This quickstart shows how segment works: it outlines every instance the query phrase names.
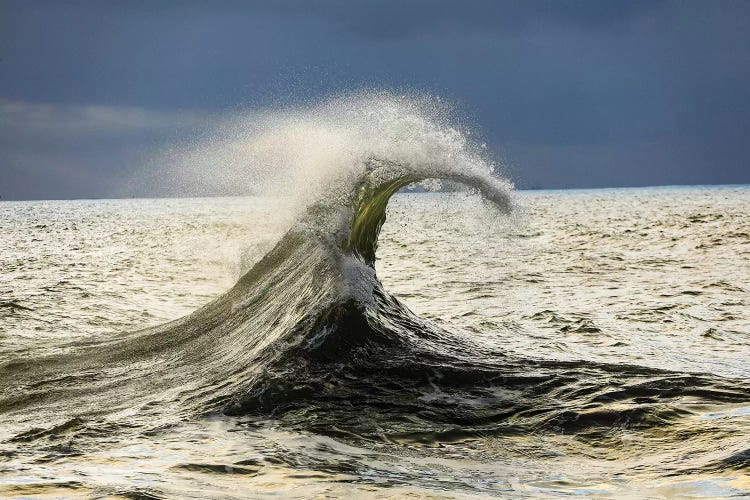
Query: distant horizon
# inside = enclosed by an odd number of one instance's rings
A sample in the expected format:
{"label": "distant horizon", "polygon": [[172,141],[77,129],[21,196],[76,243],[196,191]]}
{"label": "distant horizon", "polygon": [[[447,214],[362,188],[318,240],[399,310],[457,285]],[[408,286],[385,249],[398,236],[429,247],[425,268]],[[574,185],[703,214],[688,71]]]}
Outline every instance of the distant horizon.
{"label": "distant horizon", "polygon": [[[80,197],[62,198],[6,198],[0,195],[0,202],[67,201],[127,200],[168,200],[191,199],[234,198],[265,197],[274,197],[268,194],[220,194],[192,195],[186,194],[184,195],[147,196]],[[586,191],[628,190],[647,189],[662,189],[717,188],[750,188],[750,183],[729,183],[725,184],[676,184],[629,186],[590,187],[576,188],[514,188],[512,192]],[[396,194],[432,194],[462,191],[440,191],[418,190],[416,191],[400,191]]]}

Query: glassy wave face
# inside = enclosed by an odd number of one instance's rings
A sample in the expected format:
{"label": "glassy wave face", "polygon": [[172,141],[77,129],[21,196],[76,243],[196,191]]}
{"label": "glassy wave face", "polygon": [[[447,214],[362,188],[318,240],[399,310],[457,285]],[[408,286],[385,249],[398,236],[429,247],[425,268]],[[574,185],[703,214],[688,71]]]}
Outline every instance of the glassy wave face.
{"label": "glassy wave face", "polygon": [[[0,291],[0,436],[4,496],[245,497],[275,492],[290,496],[395,496],[406,495],[484,496],[617,495],[732,497],[750,492],[750,400],[747,284],[750,280],[750,192],[747,188],[599,191],[511,195],[510,184],[496,176],[481,149],[445,119],[445,110],[429,101],[380,96],[356,96],[261,120],[241,141],[254,163],[298,159],[299,171],[275,172],[270,185],[285,196],[251,198],[3,203],[1,225],[12,246],[1,254],[5,278]],[[470,193],[395,194],[409,185],[434,186],[434,181],[465,186]],[[239,263],[240,280],[220,294]],[[174,319],[209,297],[213,299],[190,314]],[[241,259],[226,248],[243,249]]]}

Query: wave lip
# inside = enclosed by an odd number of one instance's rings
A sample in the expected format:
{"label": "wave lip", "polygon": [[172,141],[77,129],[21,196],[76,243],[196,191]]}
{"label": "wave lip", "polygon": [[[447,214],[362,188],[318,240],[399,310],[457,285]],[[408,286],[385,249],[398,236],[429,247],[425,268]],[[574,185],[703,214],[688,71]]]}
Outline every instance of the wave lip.
{"label": "wave lip", "polygon": [[486,199],[490,201],[505,214],[511,210],[510,184],[487,173],[479,173],[469,174],[464,172],[441,169],[408,168],[400,164],[371,157],[366,163],[365,174],[360,181],[356,189],[356,199],[353,207],[354,215],[349,227],[349,236],[343,243],[342,247],[360,258],[370,265],[374,265],[378,236],[386,218],[386,210],[388,202],[395,193],[408,185],[430,180],[452,181],[477,190]]}

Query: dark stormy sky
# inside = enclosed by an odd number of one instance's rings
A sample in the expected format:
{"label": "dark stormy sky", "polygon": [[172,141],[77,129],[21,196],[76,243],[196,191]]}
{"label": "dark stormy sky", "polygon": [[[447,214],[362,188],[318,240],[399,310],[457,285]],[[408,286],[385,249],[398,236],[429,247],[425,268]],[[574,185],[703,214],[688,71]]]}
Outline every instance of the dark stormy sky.
{"label": "dark stormy sky", "polygon": [[0,1],[0,195],[4,199],[93,197],[117,196],[142,163],[164,145],[204,133],[222,113],[319,99],[339,92],[363,88],[424,90],[454,101],[476,125],[482,137],[506,163],[514,181],[521,187],[559,188],[750,182],[750,1],[719,0],[633,1],[618,0],[428,1],[424,0],[219,2],[189,1]]}

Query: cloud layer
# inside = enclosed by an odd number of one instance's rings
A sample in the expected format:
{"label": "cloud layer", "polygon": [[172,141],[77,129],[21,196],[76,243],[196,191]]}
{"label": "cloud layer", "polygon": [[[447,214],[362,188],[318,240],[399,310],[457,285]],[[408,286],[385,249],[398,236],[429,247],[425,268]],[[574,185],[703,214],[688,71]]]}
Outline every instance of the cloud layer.
{"label": "cloud layer", "polygon": [[750,183],[750,4],[744,1],[505,1],[335,1],[219,2],[115,1],[103,2],[65,1],[43,2],[5,1],[0,9],[0,194],[5,198],[91,196],[117,195],[119,183],[165,142],[190,140],[191,135],[204,133],[216,116],[242,109],[261,109],[289,104],[314,102],[332,94],[359,88],[421,89],[457,102],[472,126],[509,162],[520,186],[573,187],[695,183]]}

